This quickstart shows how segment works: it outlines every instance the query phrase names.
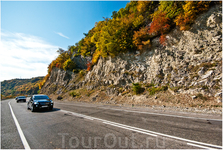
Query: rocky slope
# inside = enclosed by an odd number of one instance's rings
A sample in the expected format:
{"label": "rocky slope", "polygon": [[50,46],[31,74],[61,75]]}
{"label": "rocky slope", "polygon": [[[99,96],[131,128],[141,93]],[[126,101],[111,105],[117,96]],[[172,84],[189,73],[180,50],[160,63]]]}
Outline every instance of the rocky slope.
{"label": "rocky slope", "polygon": [[[145,90],[149,85],[162,86],[168,86],[168,92],[173,95],[180,94],[190,95],[192,99],[195,99],[197,95],[201,94],[210,98],[217,103],[221,103],[222,99],[222,10],[221,6],[214,6],[207,12],[200,15],[192,26],[190,30],[186,31],[181,31],[177,28],[173,29],[167,36],[166,46],[159,45],[159,38],[153,39],[151,47],[146,49],[144,52],[128,53],[122,54],[114,58],[99,59],[98,63],[94,66],[92,70],[87,72],[75,73],[54,68],[48,80],[41,90],[42,93],[51,94],[62,95],[72,90],[79,89],[84,89],[89,90],[98,89],[105,92],[109,97],[121,96],[123,95],[132,89],[132,83],[140,83]],[[81,68],[86,68],[87,60],[84,58],[74,56],[73,61],[78,62],[78,66],[84,66]],[[130,96],[132,100],[137,97],[136,95]],[[148,98],[144,92],[144,99]]]}

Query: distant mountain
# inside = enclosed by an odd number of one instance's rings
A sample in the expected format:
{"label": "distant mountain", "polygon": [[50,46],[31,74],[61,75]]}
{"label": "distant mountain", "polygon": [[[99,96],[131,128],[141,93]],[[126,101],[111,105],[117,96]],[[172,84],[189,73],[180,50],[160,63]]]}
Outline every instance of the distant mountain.
{"label": "distant mountain", "polygon": [[35,78],[27,79],[17,79],[5,80],[1,82],[1,95],[2,99],[11,98],[18,95],[30,95],[38,92],[39,88],[39,84],[43,78],[44,77],[33,77]]}

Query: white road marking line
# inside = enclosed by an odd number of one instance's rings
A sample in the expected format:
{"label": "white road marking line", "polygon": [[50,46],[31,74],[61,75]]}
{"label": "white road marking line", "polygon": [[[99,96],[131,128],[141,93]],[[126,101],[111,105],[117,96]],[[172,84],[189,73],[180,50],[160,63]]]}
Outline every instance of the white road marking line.
{"label": "white road marking line", "polygon": [[212,148],[199,145],[190,143],[187,143],[187,145],[188,145],[201,148],[207,149],[211,149],[215,150],[217,149]]}
{"label": "white road marking line", "polygon": [[16,118],[15,114],[14,113],[10,104],[10,101],[8,104],[11,111],[12,116],[14,120],[16,126],[21,139],[24,147],[26,149],[30,149],[30,147],[26,139],[20,126],[17,119]]}
{"label": "white road marking line", "polygon": [[60,110],[60,111],[71,114],[75,115],[79,117],[82,117],[86,119],[93,120],[92,117],[87,116],[80,114],[79,114],[72,112],[64,110]]}
{"label": "white road marking line", "polygon": [[139,128],[126,125],[113,122],[107,121],[102,122],[107,124],[119,126],[131,129],[135,129],[141,131],[145,133],[145,132],[151,134],[153,136],[157,136],[157,135],[149,133],[149,131],[144,129]]}
{"label": "white road marking line", "polygon": [[157,135],[153,134],[152,134],[138,130],[132,129],[133,128],[129,128],[122,126],[118,125],[109,123],[108,122],[104,122],[102,123],[106,124],[117,127],[129,130],[134,131],[140,133],[146,134],[152,136],[157,137]]}
{"label": "white road marking line", "polygon": [[[150,133],[156,134],[162,136],[171,138],[183,141],[194,143],[204,145],[213,147],[222,148],[221,146],[209,144],[201,142],[190,140],[182,138],[169,135],[161,133],[148,130],[140,129]],[[128,127],[132,127],[130,126],[129,126],[117,123],[111,122],[112,124],[121,125]],[[109,120],[108,122],[110,122]]]}
{"label": "white road marking line", "polygon": [[78,115],[77,116],[85,118],[90,120],[94,120],[92,118],[87,116],[75,113],[71,113],[74,115]]}
{"label": "white road marking line", "polygon": [[121,128],[122,128],[133,131],[145,134],[152,136],[156,136],[154,137],[158,136],[150,133],[148,133],[143,131],[147,131],[146,130],[134,127],[124,125],[120,124],[116,125],[115,122],[111,122],[106,120],[101,119],[88,116],[76,113],[63,110],[61,110],[61,111],[72,114],[79,117],[83,117],[91,120],[97,120],[101,121],[105,124],[111,125],[114,126]]}
{"label": "white road marking line", "polygon": [[138,130],[141,129],[139,130],[144,131],[151,134],[158,135],[170,138],[179,140],[188,142],[202,145],[207,146],[218,148],[222,149],[222,146],[210,144],[196,141],[183,138],[178,137],[165,134],[157,132],[152,131],[139,128],[133,127],[126,125],[114,122],[113,122],[106,120],[93,117],[89,116],[76,113],[64,110],[60,110],[60,111],[70,113],[77,116],[81,116],[79,115],[90,118],[94,120],[98,120],[104,122],[102,123],[112,124],[114,127],[114,125],[119,126],[126,127],[131,129],[135,129],[134,128]]}
{"label": "white road marking line", "polygon": [[[106,109],[114,110],[123,111],[137,113],[149,114],[163,116],[175,117],[179,118],[194,119],[204,120],[219,121],[223,121],[219,119],[211,119],[205,118],[191,117],[183,116],[175,115],[165,114],[157,113],[147,112],[143,112],[131,110],[122,109],[108,108],[99,107],[97,108]],[[91,107],[89,106],[85,106],[73,104],[60,103],[60,102],[57,104],[68,105],[80,106],[85,107]]]}

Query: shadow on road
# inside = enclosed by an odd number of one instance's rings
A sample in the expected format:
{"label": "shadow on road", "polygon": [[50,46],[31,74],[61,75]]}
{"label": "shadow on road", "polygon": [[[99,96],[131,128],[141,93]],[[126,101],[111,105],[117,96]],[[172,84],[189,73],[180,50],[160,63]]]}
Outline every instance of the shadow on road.
{"label": "shadow on road", "polygon": [[39,113],[48,113],[56,111],[57,111],[61,110],[58,108],[54,108],[51,110],[47,109],[49,108],[45,108],[43,109],[39,109],[34,112]]}

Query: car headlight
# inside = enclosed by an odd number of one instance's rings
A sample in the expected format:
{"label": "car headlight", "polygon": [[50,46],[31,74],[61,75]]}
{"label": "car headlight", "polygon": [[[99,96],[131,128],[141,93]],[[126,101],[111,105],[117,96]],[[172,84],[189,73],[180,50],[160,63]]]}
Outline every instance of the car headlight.
{"label": "car headlight", "polygon": [[40,104],[38,102],[34,102],[34,104]]}
{"label": "car headlight", "polygon": [[55,102],[51,101],[49,102],[53,103]]}

